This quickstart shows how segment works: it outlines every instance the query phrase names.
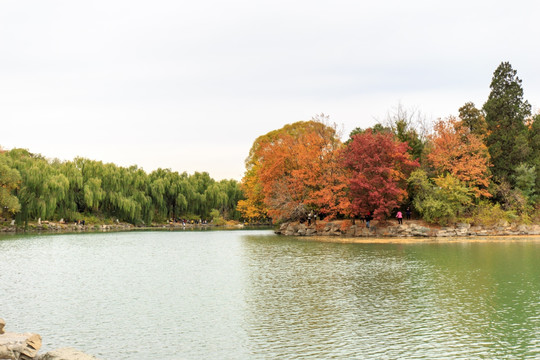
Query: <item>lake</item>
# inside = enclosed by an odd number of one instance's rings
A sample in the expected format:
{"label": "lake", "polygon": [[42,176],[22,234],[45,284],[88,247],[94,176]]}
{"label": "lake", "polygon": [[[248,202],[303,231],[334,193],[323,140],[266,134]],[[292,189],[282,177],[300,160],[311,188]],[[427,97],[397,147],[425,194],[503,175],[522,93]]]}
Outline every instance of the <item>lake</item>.
{"label": "lake", "polygon": [[75,347],[102,359],[399,359],[491,359],[540,358],[540,237],[522,239],[518,241],[466,242],[457,241],[396,244],[344,244],[316,242],[277,236],[267,230],[236,230],[232,231],[155,231],[45,235],[4,235],[0,237],[0,316],[6,320],[8,331],[39,333],[43,339],[42,352],[61,347]]}

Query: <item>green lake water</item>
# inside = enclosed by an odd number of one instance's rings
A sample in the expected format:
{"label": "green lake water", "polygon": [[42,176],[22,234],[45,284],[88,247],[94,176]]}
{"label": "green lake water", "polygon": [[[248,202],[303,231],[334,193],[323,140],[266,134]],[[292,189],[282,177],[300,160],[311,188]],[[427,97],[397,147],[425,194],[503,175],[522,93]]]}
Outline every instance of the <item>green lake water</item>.
{"label": "green lake water", "polygon": [[169,231],[0,236],[0,316],[6,320],[8,331],[37,332],[43,337],[43,351],[69,346],[78,348],[102,359],[456,359],[540,359],[540,237],[517,241],[390,244],[344,244],[315,242],[276,236],[271,231],[251,230],[247,231]]}

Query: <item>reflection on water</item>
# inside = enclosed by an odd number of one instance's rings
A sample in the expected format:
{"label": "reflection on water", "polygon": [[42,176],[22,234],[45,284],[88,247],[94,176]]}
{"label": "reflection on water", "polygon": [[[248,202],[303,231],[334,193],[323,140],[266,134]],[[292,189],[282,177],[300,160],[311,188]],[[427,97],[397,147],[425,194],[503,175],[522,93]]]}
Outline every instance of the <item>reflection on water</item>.
{"label": "reflection on water", "polygon": [[213,358],[233,359],[356,358],[360,359],[529,358],[540,358],[540,242],[392,244],[342,244],[307,242],[273,235],[270,231],[207,231],[203,232],[145,232],[16,237],[0,240],[0,316],[7,320],[8,330],[35,331],[43,336],[45,350],[65,346],[78,347],[104,359],[190,359]]}
{"label": "reflection on water", "polygon": [[252,344],[263,355],[285,358],[304,358],[308,356],[327,358],[534,358],[540,357],[540,243],[457,244],[369,245],[317,244],[293,241],[280,243],[281,252],[276,253],[270,250],[276,246],[272,240],[264,242],[254,236],[244,258],[249,261],[248,314]]}

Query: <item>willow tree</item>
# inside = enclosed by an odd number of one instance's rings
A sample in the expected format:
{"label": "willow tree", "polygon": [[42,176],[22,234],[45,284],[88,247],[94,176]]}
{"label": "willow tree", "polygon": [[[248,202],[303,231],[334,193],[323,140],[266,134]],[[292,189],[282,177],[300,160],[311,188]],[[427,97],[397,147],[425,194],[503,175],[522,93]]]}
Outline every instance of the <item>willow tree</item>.
{"label": "willow tree", "polygon": [[25,150],[16,149],[11,151],[10,154],[12,156],[14,168],[18,170],[21,176],[21,187],[15,191],[21,205],[21,210],[17,214],[16,219],[18,223],[27,222],[31,218],[53,219],[57,216],[56,212],[58,204],[66,198],[69,190],[69,180],[55,168],[51,166],[47,160],[40,156],[32,154]]}
{"label": "willow tree", "polygon": [[16,149],[8,152],[0,152],[0,203],[3,212],[17,213],[17,222],[26,222],[32,218],[78,220],[89,214],[101,217],[117,219],[136,224],[141,223],[150,224],[156,216],[160,220],[182,216],[207,218],[212,209],[219,209],[222,213],[233,212],[235,207],[230,202],[239,199],[237,182],[231,181],[217,182],[206,173],[196,173],[192,175],[159,169],[149,175],[142,169],[136,166],[124,167],[78,157],[71,161],[48,160],[40,155],[32,154],[26,150]]}
{"label": "willow tree", "polygon": [[151,223],[153,216],[153,206],[152,199],[149,193],[149,188],[150,184],[148,176],[144,171],[144,170],[135,166],[131,166],[129,169],[130,175],[128,178],[131,180],[130,185],[130,198],[139,205],[138,209],[139,211],[132,220],[135,222]]}
{"label": "willow tree", "polygon": [[119,182],[122,189],[119,194],[116,205],[120,216],[127,221],[134,223],[151,221],[152,211],[152,200],[149,194],[149,184],[148,175],[141,169],[136,166],[132,166],[128,168],[117,168],[117,176],[119,176]]}
{"label": "willow tree", "polygon": [[70,161],[65,162],[61,162],[57,160],[54,160],[51,165],[55,168],[57,172],[65,176],[69,184],[64,197],[58,202],[56,210],[58,217],[68,220],[79,220],[81,217],[80,210],[80,205],[82,198],[83,179],[81,173],[74,162]]}
{"label": "willow tree", "polygon": [[203,218],[208,218],[212,209],[211,202],[215,200],[215,196],[212,192],[208,193],[207,190],[212,186],[215,181],[211,178],[207,172],[196,172],[189,177],[189,181],[194,191],[192,199],[188,203],[188,211],[194,214],[198,214]]}
{"label": "willow tree", "polygon": [[101,204],[105,196],[105,192],[102,188],[103,166],[102,162],[95,161],[79,157],[74,160],[74,165],[80,172],[82,180],[81,189],[77,197],[78,210],[81,212],[87,211],[88,212],[99,214],[101,210]]}
{"label": "willow tree", "polygon": [[87,210],[100,213],[104,215],[116,218],[133,223],[137,223],[142,221],[150,222],[153,214],[153,210],[152,201],[149,195],[149,190],[148,175],[141,169],[136,166],[127,168],[118,166],[114,164],[104,164],[101,162],[82,159],[78,159],[77,163],[82,172],[84,195],[84,204]]}
{"label": "willow tree", "polygon": [[237,210],[237,205],[239,201],[245,198],[238,181],[230,179],[231,180],[220,180],[219,184],[221,191],[225,193],[227,197],[227,201],[223,206],[220,211],[223,217],[227,219],[239,219],[240,214]]}
{"label": "willow tree", "polygon": [[21,207],[18,199],[15,195],[14,192],[20,187],[21,177],[18,171],[12,168],[11,163],[13,161],[2,152],[0,152],[0,215],[7,215],[11,216],[20,211]]}
{"label": "willow tree", "polygon": [[184,179],[184,175],[180,175],[178,172],[174,172],[169,169],[161,169],[161,168],[152,172],[149,177],[150,179],[150,192],[156,213],[160,219],[173,218],[180,216],[182,212],[186,210],[187,204],[186,195],[181,192],[185,189],[181,184]]}

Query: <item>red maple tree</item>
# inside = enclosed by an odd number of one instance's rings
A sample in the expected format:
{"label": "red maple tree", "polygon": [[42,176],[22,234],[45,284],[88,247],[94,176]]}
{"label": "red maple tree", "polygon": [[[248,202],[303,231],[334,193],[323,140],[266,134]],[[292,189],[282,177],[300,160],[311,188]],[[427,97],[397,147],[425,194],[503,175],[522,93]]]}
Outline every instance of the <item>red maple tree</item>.
{"label": "red maple tree", "polygon": [[419,166],[418,162],[412,159],[407,151],[409,147],[406,143],[398,141],[392,133],[388,132],[374,133],[369,129],[364,132],[353,136],[351,141],[343,153],[342,165],[351,172],[349,182],[351,209],[351,214],[357,216],[366,214],[370,212],[375,219],[383,219],[391,214],[392,210],[400,205],[407,196],[407,185],[406,181],[412,171]]}

